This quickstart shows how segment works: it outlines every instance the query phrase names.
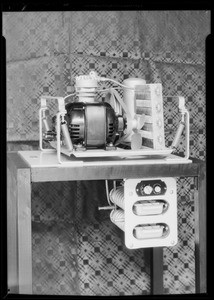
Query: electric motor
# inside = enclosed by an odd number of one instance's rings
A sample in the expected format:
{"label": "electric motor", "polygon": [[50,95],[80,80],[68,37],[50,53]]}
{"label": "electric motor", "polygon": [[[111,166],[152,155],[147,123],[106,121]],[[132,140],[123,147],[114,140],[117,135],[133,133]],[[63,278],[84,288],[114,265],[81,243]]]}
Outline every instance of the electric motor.
{"label": "electric motor", "polygon": [[117,136],[123,132],[125,125],[125,121],[122,116],[118,116],[110,104],[103,102],[73,102],[66,105],[67,114],[65,115],[65,119],[67,123],[69,134],[73,144],[77,146],[77,145],[87,149],[92,148],[102,148],[111,147],[115,141]]}

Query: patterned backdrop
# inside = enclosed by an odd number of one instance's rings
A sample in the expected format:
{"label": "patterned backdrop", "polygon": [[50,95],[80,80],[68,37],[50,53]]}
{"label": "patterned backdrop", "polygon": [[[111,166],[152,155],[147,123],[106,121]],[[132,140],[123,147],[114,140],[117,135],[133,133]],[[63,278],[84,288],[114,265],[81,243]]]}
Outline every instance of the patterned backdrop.
{"label": "patterned backdrop", "polygon": [[[42,94],[64,96],[72,92],[75,75],[86,74],[95,69],[99,75],[109,77],[119,81],[129,77],[145,78],[148,83],[160,82],[163,84],[166,143],[170,145],[179,121],[177,95],[186,97],[186,105],[190,113],[190,155],[204,160],[206,155],[205,115],[206,111],[205,92],[205,40],[210,31],[210,11],[79,11],[67,12],[3,12],[3,34],[6,39],[7,73],[7,130],[8,150],[38,149],[38,120],[39,98]],[[38,294],[103,295],[137,295],[150,293],[149,259],[147,250],[128,250],[124,245],[122,232],[111,223],[107,212],[98,212],[97,206],[106,204],[106,199],[103,180],[88,182],[67,182],[34,184],[32,196],[33,260],[33,293]],[[178,178],[178,195],[179,242],[174,248],[164,248],[164,293],[194,293],[194,200],[193,195],[194,187],[193,178]],[[181,155],[184,151],[184,138],[183,136],[177,150]]]}

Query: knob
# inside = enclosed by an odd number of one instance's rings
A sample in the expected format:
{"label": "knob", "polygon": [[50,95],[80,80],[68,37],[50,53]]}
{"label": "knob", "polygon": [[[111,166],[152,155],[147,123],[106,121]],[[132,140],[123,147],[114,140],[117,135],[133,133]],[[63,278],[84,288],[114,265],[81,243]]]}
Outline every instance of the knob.
{"label": "knob", "polygon": [[158,194],[161,192],[161,188],[160,185],[155,185],[154,190],[155,193]]}
{"label": "knob", "polygon": [[143,193],[147,195],[150,195],[152,193],[153,189],[150,185],[146,185],[143,189]]}

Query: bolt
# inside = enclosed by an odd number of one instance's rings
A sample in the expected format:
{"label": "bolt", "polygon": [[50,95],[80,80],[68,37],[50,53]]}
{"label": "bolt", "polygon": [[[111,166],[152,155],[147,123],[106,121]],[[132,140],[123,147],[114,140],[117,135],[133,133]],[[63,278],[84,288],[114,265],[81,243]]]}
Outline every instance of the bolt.
{"label": "bolt", "polygon": [[129,246],[129,248],[133,248],[133,244],[131,243]]}
{"label": "bolt", "polygon": [[158,103],[156,106],[156,111],[159,112],[161,111],[161,105]]}
{"label": "bolt", "polygon": [[129,192],[129,196],[133,196],[133,192]]}
{"label": "bolt", "polygon": [[157,126],[160,128],[162,125],[162,123],[160,119],[158,120],[157,121]]}
{"label": "bolt", "polygon": [[158,141],[161,145],[162,144],[163,140],[161,135],[159,135],[158,137]]}
{"label": "bolt", "polygon": [[172,242],[171,240],[171,245],[174,245],[175,243],[174,239]]}
{"label": "bolt", "polygon": [[159,96],[160,96],[160,94],[161,92],[159,87],[158,86],[155,90],[156,95]]}

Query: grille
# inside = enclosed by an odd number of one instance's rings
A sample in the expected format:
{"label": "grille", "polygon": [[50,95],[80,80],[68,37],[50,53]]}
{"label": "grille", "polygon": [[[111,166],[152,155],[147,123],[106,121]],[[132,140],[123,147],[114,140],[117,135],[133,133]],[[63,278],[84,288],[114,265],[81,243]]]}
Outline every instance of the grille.
{"label": "grille", "polygon": [[108,133],[109,137],[112,137],[114,133],[114,124],[112,123],[110,123],[108,127]]}
{"label": "grille", "polygon": [[76,124],[70,124],[69,127],[70,137],[74,139],[76,139],[80,138],[80,125]]}

